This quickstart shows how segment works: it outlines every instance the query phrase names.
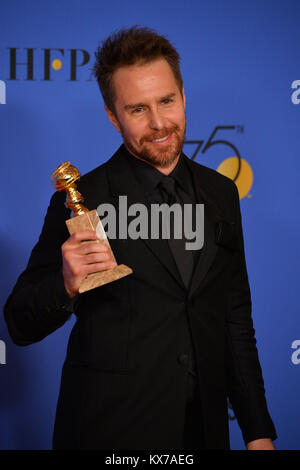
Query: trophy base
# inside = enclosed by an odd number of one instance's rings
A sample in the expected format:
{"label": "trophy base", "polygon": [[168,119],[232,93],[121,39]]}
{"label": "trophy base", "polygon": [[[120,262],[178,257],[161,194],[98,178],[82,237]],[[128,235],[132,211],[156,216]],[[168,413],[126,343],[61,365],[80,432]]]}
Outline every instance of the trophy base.
{"label": "trophy base", "polygon": [[[82,230],[93,230],[97,233],[100,243],[104,243],[108,245],[113,259],[115,259],[101,222],[96,210],[92,210],[81,215],[73,217],[73,218],[66,221],[66,224],[70,234],[71,235],[76,232]],[[112,282],[128,275],[134,271],[131,268],[123,264],[122,264],[110,269],[89,274],[82,282],[79,288],[79,294],[108,283]],[[81,243],[90,243],[88,241]]]}
{"label": "trophy base", "polygon": [[106,284],[124,277],[133,272],[131,268],[123,264],[115,266],[114,268],[103,271],[90,274],[84,279],[79,288],[79,293],[82,293],[100,286]]}

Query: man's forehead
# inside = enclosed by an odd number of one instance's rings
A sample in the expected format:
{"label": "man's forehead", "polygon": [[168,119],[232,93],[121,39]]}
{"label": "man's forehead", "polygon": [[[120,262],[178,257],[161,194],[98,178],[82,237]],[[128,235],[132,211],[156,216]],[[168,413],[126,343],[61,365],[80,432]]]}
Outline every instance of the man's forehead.
{"label": "man's forehead", "polygon": [[175,79],[173,72],[164,58],[153,62],[121,67],[115,71],[112,80],[115,96],[125,101],[136,102],[148,98],[162,99],[167,96],[178,93],[178,85]]}

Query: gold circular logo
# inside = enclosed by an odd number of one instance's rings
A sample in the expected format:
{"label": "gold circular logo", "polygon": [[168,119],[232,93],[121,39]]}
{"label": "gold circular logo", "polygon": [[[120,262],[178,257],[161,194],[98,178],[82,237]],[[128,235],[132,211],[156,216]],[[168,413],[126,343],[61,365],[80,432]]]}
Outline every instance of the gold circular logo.
{"label": "gold circular logo", "polygon": [[61,60],[57,59],[54,59],[52,62],[52,66],[54,70],[58,70],[62,67],[62,63]]}
{"label": "gold circular logo", "polygon": [[[246,196],[249,192],[252,186],[253,182],[253,173],[251,168],[248,162],[241,158],[240,161],[241,164],[239,173],[235,181],[239,194],[240,199]],[[229,157],[220,164],[217,169],[218,172],[232,179],[234,179],[237,173],[238,169],[238,157]]]}

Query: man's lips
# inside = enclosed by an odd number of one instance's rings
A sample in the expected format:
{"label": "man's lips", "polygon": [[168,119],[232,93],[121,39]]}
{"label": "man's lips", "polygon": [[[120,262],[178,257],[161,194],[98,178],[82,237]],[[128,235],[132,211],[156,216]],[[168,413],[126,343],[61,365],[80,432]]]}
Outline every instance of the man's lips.
{"label": "man's lips", "polygon": [[163,137],[151,140],[148,140],[148,142],[153,144],[156,145],[161,145],[168,144],[172,138],[173,133],[172,132],[167,135]]}

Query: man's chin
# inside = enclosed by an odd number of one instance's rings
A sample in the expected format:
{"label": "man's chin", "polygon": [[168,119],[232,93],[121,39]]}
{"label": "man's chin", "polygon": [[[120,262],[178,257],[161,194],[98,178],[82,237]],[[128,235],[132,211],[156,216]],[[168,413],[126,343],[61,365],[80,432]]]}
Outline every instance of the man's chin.
{"label": "man's chin", "polygon": [[140,153],[139,158],[140,158],[146,161],[152,165],[157,167],[158,166],[162,168],[166,168],[173,164],[176,160],[180,154],[182,149],[182,145],[172,149],[159,150],[155,151],[149,151],[151,150],[146,148]]}
{"label": "man's chin", "polygon": [[178,152],[174,155],[170,156],[171,155],[155,155],[147,153],[140,154],[140,158],[147,162],[153,166],[157,167],[166,168],[173,164],[178,156]]}

